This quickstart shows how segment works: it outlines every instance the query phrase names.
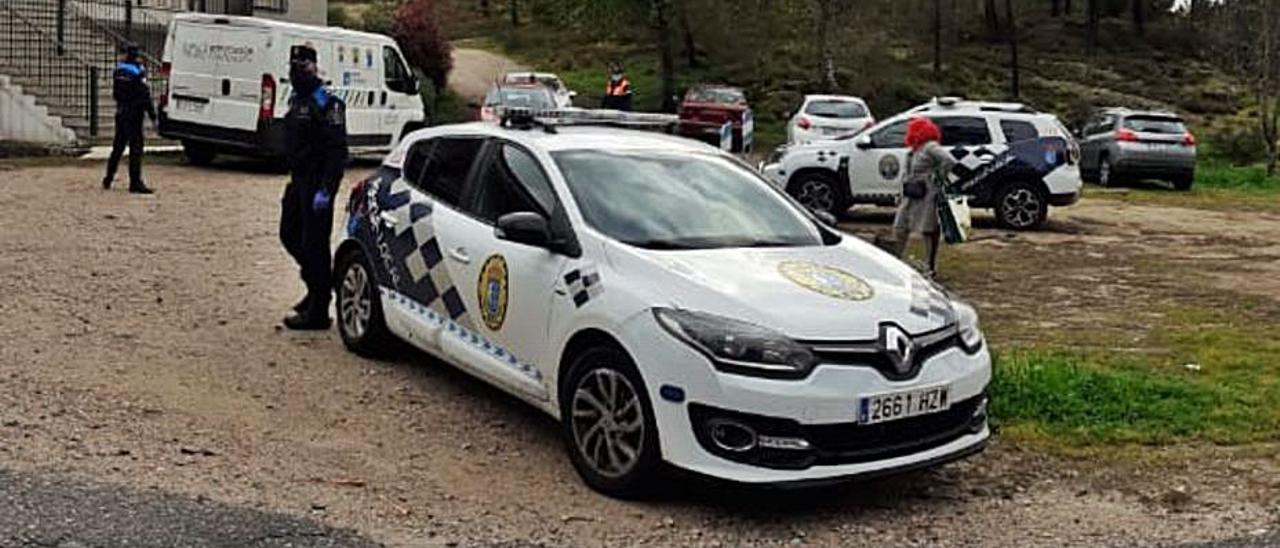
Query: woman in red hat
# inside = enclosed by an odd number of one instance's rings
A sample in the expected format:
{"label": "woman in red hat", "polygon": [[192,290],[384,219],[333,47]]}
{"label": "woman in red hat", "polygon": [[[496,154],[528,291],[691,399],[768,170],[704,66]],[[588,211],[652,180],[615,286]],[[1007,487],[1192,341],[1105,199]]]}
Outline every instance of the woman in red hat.
{"label": "woman in red hat", "polygon": [[907,157],[907,168],[903,180],[903,190],[894,224],[895,250],[899,258],[903,257],[911,234],[916,233],[923,235],[928,259],[928,274],[931,278],[936,272],[936,264],[940,235],[937,205],[938,194],[943,191],[940,186],[944,181],[939,179],[949,172],[955,161],[949,152],[940,145],[942,135],[937,125],[926,117],[916,117],[908,121],[904,142],[910,151]]}

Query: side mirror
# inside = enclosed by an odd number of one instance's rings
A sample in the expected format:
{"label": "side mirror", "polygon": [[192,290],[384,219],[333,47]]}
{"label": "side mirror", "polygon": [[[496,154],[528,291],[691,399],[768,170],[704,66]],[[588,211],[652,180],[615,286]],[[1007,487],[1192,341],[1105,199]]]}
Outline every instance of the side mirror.
{"label": "side mirror", "polygon": [[537,213],[529,212],[514,212],[503,215],[497,219],[497,225],[495,229],[495,236],[500,239],[537,247],[548,248],[552,239],[547,219]]}
{"label": "side mirror", "polygon": [[821,222],[829,227],[836,228],[838,223],[837,218],[831,212],[823,210],[813,211],[814,216]]}
{"label": "side mirror", "polygon": [[867,149],[872,148],[872,141],[870,135],[861,135],[856,137],[854,141],[854,145],[860,149]]}

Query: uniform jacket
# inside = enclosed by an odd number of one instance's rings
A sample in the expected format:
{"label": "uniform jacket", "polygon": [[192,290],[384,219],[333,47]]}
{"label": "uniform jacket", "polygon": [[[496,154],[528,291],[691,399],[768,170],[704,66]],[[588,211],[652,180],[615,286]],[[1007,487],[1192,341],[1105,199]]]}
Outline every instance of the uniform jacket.
{"label": "uniform jacket", "polygon": [[132,115],[139,115],[146,114],[154,120],[156,115],[149,86],[146,81],[145,69],[138,62],[119,62],[113,74],[113,95],[117,108],[117,114]]}
{"label": "uniform jacket", "polygon": [[345,104],[323,87],[317,87],[312,93],[302,96],[295,93],[289,98],[289,109],[285,117],[286,133],[286,149],[293,182],[327,189],[332,197],[336,193],[348,157],[345,118]]}

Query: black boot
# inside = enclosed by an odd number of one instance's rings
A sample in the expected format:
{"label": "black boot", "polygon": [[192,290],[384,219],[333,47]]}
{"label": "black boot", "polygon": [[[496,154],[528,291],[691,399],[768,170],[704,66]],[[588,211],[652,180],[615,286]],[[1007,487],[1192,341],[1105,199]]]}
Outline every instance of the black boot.
{"label": "black boot", "polygon": [[101,182],[102,186],[104,190],[109,190],[113,184],[112,178],[106,176]]}
{"label": "black boot", "polygon": [[289,316],[284,319],[284,325],[288,328],[294,330],[327,330],[331,324],[331,319],[328,314],[328,302],[321,303],[318,299],[312,299],[308,307],[301,312],[296,313]]}
{"label": "black boot", "polygon": [[300,314],[306,310],[310,305],[311,300],[311,296],[309,291],[302,299],[291,308],[294,312]]}
{"label": "black boot", "polygon": [[135,183],[131,183],[129,189],[130,193],[147,195],[155,192],[140,181]]}

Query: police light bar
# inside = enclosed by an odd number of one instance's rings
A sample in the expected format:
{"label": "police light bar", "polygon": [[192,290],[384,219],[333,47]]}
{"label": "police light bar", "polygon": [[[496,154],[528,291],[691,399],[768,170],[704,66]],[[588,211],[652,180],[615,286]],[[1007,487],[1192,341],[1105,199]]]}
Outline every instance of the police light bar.
{"label": "police light bar", "polygon": [[679,117],[672,114],[627,112],[607,109],[588,109],[572,108],[543,110],[515,107],[501,107],[495,110],[502,126],[523,129],[539,126],[551,130],[556,126],[596,125],[661,131],[673,134]]}

